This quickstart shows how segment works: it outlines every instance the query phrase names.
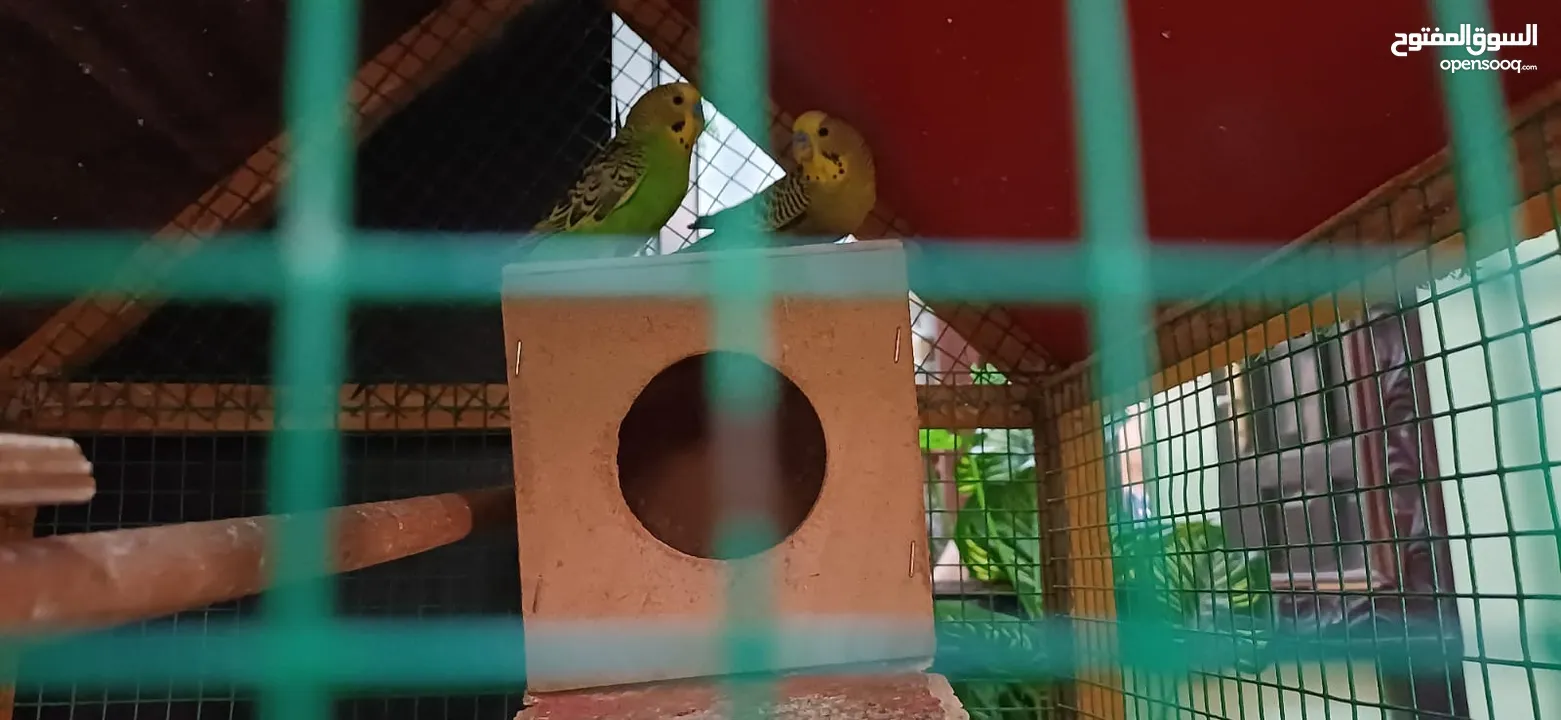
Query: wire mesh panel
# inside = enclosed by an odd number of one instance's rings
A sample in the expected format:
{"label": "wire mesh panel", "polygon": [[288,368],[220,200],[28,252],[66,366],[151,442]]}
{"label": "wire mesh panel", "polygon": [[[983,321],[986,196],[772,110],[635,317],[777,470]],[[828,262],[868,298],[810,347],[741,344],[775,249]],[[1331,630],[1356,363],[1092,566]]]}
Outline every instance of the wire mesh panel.
{"label": "wire mesh panel", "polygon": [[[268,435],[276,423],[274,313],[269,303],[174,300],[125,328],[125,337],[63,378],[36,377],[19,401],[18,422],[29,429],[76,437],[95,466],[99,492],[90,504],[44,509],[36,521],[38,536],[233,518],[267,513]],[[459,232],[525,231],[544,213],[578,167],[612,132],[612,17],[600,3],[540,3],[482,43],[413,103],[389,119],[360,147],[356,210],[360,225],[372,230],[434,231],[425,242],[460,244]],[[506,397],[488,386],[504,379],[498,307],[491,303],[365,304],[353,316],[342,427],[364,430],[340,435],[344,503],[360,503],[511,484]],[[347,619],[519,615],[520,589],[513,533],[472,538],[407,559],[337,576],[334,602]],[[22,665],[15,717],[141,716],[252,717],[255,684],[203,683],[196,687],[148,686],[125,692],[33,682]],[[522,685],[510,683],[488,694],[345,690],[336,693],[336,717],[510,717],[519,709]],[[409,76],[424,63],[449,61],[450,45],[473,40],[449,31],[483,34],[499,29],[503,19],[465,5],[426,23],[438,33],[389,42],[433,2],[397,16],[380,11],[364,21],[365,56],[388,44],[394,59],[412,54],[419,63],[386,63]],[[178,631],[255,618],[259,598],[250,597],[143,623],[145,627]],[[373,99],[384,101],[412,77],[371,72]],[[270,229],[270,215],[244,221]]]}
{"label": "wire mesh panel", "polygon": [[1009,378],[967,350],[956,356],[928,343],[925,357],[919,359],[918,381],[950,390],[948,397],[975,410],[961,418],[951,414],[924,415],[924,420],[941,416],[950,426],[926,426],[920,436],[927,476],[927,551],[932,569],[933,613],[938,626],[938,650],[946,662],[933,662],[933,670],[957,676],[953,692],[973,718],[1047,718],[1055,699],[1050,682],[1009,664],[1017,658],[1040,659],[1047,649],[1030,635],[1030,625],[1048,617],[1044,600],[1041,516],[1037,505],[1038,457],[1032,413],[1015,385],[1036,378]]}
{"label": "wire mesh panel", "polygon": [[[260,515],[265,513],[266,446],[261,437],[232,435],[83,436],[83,448],[94,464],[99,492],[89,505],[42,509],[37,520],[39,535],[112,530]],[[413,557],[337,576],[336,599],[347,617],[424,617],[514,613],[520,604],[514,541],[507,533],[481,535]],[[478,434],[375,434],[344,435],[345,502],[360,503],[505,484],[510,478],[507,437]],[[150,684],[129,692],[88,687],[37,686],[30,683],[23,663],[14,717],[58,718],[144,716],[149,713],[164,717],[253,717],[253,687],[212,683],[192,689]],[[340,717],[473,717],[480,707],[487,713],[512,715],[519,708],[519,688],[506,695],[378,695],[342,697],[335,714]],[[144,628],[201,629],[254,618],[258,599],[253,596],[141,623]]]}
{"label": "wire mesh panel", "polygon": [[1318,243],[1401,243],[1407,258],[1287,314],[1288,301],[1263,302],[1263,287],[1298,269],[1282,256],[1236,285],[1258,302],[1211,301],[1177,310],[1157,331],[1165,369],[1148,384],[1106,394],[1085,374],[1055,382],[1048,405],[1061,451],[1060,465],[1040,481],[1048,548],[1077,665],[1059,693],[1059,709],[1083,717],[1543,717],[1553,712],[1561,690],[1554,669],[1551,604],[1557,565],[1556,505],[1549,475],[1554,442],[1553,322],[1561,307],[1549,281],[1561,222],[1556,181],[1554,97],[1520,113],[1511,133],[1522,185],[1503,240],[1464,252],[1479,230],[1462,218],[1476,213],[1445,163],[1402,179],[1325,229]]}
{"label": "wire mesh panel", "polygon": [[[84,452],[92,460],[99,491],[89,505],[41,509],[37,521],[38,535],[109,530],[264,514],[264,478],[257,443],[246,438],[89,436],[80,438]],[[223,684],[190,689],[150,686],[124,693],[89,687],[59,686],[41,687],[28,681],[25,662],[20,669],[14,716],[24,718],[124,717],[153,712],[169,717],[251,717],[251,689]],[[253,616],[256,597],[217,604],[145,623],[143,627],[199,627]]]}

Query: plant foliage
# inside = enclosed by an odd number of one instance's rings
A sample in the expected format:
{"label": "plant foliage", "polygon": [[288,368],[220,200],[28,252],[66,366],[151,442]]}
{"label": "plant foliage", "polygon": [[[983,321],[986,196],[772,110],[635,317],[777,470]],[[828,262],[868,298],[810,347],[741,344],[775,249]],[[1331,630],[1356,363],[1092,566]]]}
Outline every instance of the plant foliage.
{"label": "plant foliage", "polygon": [[[1033,433],[1026,430],[986,430],[964,431],[931,430],[922,432],[923,452],[955,454],[954,482],[965,501],[956,516],[952,536],[965,566],[973,577],[993,586],[1013,588],[1022,614],[1017,616],[990,609],[974,599],[940,600],[934,606],[939,625],[939,654],[959,659],[961,679],[953,683],[954,691],[974,720],[1014,720],[1040,718],[1049,704],[1045,683],[1017,675],[1011,668],[1036,665],[1032,660],[1045,649],[1037,645],[1029,620],[1041,618],[1041,552]],[[1003,384],[1007,379],[988,366],[973,372],[977,384]]]}
{"label": "plant foliage", "polygon": [[1137,520],[1114,526],[1112,534],[1113,562],[1119,616],[1127,620],[1158,624],[1180,632],[1181,643],[1192,637],[1223,636],[1232,639],[1235,653],[1222,653],[1229,662],[1219,663],[1241,672],[1256,673],[1264,667],[1265,633],[1272,628],[1272,600],[1269,563],[1265,552],[1230,549],[1222,526],[1210,520]]}

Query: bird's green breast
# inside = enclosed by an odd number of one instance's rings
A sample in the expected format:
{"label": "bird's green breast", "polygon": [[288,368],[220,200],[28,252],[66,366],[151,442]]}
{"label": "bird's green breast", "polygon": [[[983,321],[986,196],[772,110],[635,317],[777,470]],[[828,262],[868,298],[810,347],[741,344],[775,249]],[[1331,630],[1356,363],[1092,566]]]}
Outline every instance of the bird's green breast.
{"label": "bird's green breast", "polygon": [[644,149],[645,175],[632,197],[608,217],[594,232],[604,234],[633,234],[649,236],[660,230],[671,218],[680,205],[688,190],[691,153],[684,150],[671,138],[656,138],[646,143]]}

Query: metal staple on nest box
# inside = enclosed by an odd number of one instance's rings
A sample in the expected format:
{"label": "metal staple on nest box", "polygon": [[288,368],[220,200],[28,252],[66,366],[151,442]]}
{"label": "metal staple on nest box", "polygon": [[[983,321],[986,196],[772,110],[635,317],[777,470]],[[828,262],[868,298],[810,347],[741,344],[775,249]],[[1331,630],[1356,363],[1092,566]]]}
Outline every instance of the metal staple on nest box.
{"label": "metal staple on nest box", "polygon": [[520,369],[522,350],[522,341],[518,340],[517,339],[515,351],[515,361],[513,371],[514,376],[518,377]]}
{"label": "metal staple on nest box", "polygon": [[894,343],[894,353],[893,360],[896,364],[900,361],[901,349],[902,328],[896,326],[896,333]]}
{"label": "metal staple on nest box", "polygon": [[31,506],[87,502],[95,493],[95,482],[91,474],[92,467],[75,441],[66,438],[13,434],[0,434],[0,507]]}

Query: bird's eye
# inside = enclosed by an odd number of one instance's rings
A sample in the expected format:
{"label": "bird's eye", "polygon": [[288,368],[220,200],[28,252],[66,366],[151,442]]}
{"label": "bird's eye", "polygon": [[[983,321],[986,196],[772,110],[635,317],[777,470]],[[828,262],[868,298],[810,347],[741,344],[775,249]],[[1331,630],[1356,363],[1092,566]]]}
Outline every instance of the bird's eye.
{"label": "bird's eye", "polygon": [[829,137],[829,129],[826,127],[820,127],[818,134],[819,137]]}
{"label": "bird's eye", "polygon": [[673,95],[673,105],[680,105],[684,104],[685,100],[683,96],[679,95]]}

